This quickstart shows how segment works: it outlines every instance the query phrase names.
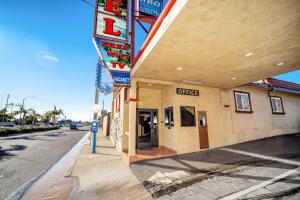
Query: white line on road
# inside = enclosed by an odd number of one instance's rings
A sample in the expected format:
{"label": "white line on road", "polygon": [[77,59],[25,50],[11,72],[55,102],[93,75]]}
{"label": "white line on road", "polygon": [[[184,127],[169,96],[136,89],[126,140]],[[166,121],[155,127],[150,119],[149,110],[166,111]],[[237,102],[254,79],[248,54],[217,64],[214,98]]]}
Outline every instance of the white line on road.
{"label": "white line on road", "polygon": [[297,168],[292,170],[290,170],[269,180],[245,189],[238,192],[232,194],[219,199],[217,200],[231,200],[235,199],[252,192],[256,190],[271,184],[275,182],[291,175],[295,173],[299,173],[300,169],[300,167]]}
{"label": "white line on road", "polygon": [[283,163],[288,164],[299,166],[300,166],[300,162],[295,161],[291,160],[285,159],[269,156],[259,154],[243,151],[227,148],[220,148],[220,150],[222,150],[231,152],[244,155],[255,157],[267,160],[270,160]]}

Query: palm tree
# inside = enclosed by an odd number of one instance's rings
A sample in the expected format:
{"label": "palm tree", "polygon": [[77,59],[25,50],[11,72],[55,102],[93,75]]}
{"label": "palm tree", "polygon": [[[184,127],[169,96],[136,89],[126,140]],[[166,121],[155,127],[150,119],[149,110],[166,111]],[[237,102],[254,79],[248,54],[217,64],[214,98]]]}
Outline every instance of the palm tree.
{"label": "palm tree", "polygon": [[0,120],[4,122],[5,121],[6,121],[7,114],[7,110],[8,109],[4,108],[0,110]]}
{"label": "palm tree", "polygon": [[64,114],[62,109],[57,109],[57,108],[54,104],[54,108],[52,112],[51,110],[51,112],[53,119],[53,123],[57,122],[56,121],[56,117],[60,115],[63,115]]}
{"label": "palm tree", "polygon": [[16,107],[18,107],[18,110],[14,112],[14,115],[19,115],[19,126],[21,123],[21,121],[23,125],[23,120],[25,116],[28,112],[23,106],[22,104],[16,104]]}
{"label": "palm tree", "polygon": [[33,109],[28,109],[27,112],[28,112],[28,116],[26,116],[26,121],[27,123],[31,123],[33,125],[40,117],[41,119],[41,115],[38,113]]}

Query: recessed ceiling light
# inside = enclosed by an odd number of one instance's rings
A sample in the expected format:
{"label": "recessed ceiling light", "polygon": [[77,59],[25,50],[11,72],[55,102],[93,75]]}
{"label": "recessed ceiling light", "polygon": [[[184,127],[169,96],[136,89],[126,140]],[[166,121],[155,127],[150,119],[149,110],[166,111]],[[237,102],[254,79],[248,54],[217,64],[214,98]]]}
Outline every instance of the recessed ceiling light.
{"label": "recessed ceiling light", "polygon": [[148,83],[148,86],[152,86],[152,83]]}
{"label": "recessed ceiling light", "polygon": [[178,67],[177,70],[180,71],[184,68],[181,67]]}
{"label": "recessed ceiling light", "polygon": [[277,63],[277,66],[281,66],[285,64],[282,62],[279,63]]}
{"label": "recessed ceiling light", "polygon": [[232,77],[232,80],[236,80],[236,77]]}
{"label": "recessed ceiling light", "polygon": [[253,55],[253,52],[248,52],[244,55],[247,57],[249,57]]}

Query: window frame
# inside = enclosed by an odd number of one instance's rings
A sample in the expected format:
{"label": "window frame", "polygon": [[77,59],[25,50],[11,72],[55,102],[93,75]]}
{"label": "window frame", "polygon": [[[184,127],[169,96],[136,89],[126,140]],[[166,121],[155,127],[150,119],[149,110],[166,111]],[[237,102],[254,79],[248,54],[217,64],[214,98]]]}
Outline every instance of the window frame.
{"label": "window frame", "polygon": [[[283,104],[282,97],[276,96],[270,96],[270,102],[271,106],[272,114],[277,114],[281,115],[285,114],[284,108]],[[274,111],[274,108],[272,102],[272,98],[276,99],[280,99],[281,106],[282,110],[281,112]]]}
{"label": "window frame", "polygon": [[[235,109],[237,113],[253,113],[251,99],[250,94],[249,92],[241,91],[234,91],[234,95]],[[237,102],[237,97],[236,95],[237,93],[246,95],[248,96],[249,104],[249,110],[242,110],[238,109]]]}
{"label": "window frame", "polygon": [[[196,111],[195,106],[180,106],[180,119],[181,127],[196,127]],[[193,125],[183,125],[182,122],[182,118],[181,111],[182,113],[182,108],[192,108],[194,111],[194,120]]]}
{"label": "window frame", "polygon": [[174,110],[173,106],[171,106],[164,109],[164,120],[166,119],[166,112],[168,112],[168,115],[170,119],[172,119],[171,114],[172,111],[173,119],[173,125],[170,120],[168,124],[165,123],[165,120],[164,123],[166,128],[167,126],[170,130],[172,126],[173,128],[175,123],[174,116]]}

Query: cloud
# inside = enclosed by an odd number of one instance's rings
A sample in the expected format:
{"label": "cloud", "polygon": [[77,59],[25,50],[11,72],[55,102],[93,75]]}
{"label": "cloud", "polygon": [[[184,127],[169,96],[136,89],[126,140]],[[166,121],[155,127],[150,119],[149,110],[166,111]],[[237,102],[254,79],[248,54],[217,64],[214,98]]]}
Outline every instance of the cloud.
{"label": "cloud", "polygon": [[56,62],[60,62],[60,61],[57,57],[49,55],[42,55],[42,59],[50,60]]}
{"label": "cloud", "polygon": [[53,53],[49,51],[40,51],[36,53],[35,58],[36,63],[40,66],[44,68],[54,68],[60,61],[60,59]]}

